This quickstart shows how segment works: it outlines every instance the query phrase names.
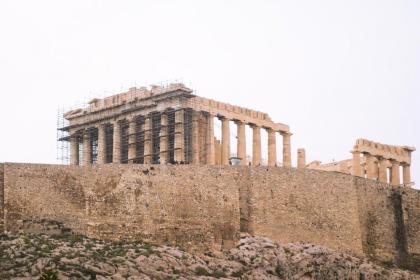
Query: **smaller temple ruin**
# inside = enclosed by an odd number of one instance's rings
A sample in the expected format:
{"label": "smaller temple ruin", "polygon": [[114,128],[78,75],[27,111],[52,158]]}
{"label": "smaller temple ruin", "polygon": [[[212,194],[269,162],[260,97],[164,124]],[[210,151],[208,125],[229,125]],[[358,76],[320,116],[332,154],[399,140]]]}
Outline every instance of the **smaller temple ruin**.
{"label": "smaller temple ruin", "polygon": [[[384,183],[388,183],[394,186],[399,186],[410,187],[414,185],[411,179],[411,153],[416,150],[414,147],[404,146],[395,146],[383,144],[364,139],[358,139],[355,144],[351,152],[353,157],[350,159],[324,164],[319,161],[312,162],[306,166],[306,168],[319,170],[340,172],[373,180],[377,180]],[[401,173],[402,168],[402,177]]]}

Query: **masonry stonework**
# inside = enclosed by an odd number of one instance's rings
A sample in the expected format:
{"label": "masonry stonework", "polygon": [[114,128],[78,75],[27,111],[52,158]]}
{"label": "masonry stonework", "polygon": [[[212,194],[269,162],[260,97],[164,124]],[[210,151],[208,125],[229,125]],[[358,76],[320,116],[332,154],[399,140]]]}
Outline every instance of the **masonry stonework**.
{"label": "masonry stonework", "polygon": [[[60,221],[76,232],[103,239],[131,239],[175,245],[190,249],[229,248],[233,246],[239,232],[239,200],[235,179],[238,175],[235,170],[212,170],[210,175],[206,175],[207,169],[193,169],[182,166],[173,167],[165,166],[117,165],[110,166],[104,165],[96,168],[90,167],[72,167],[43,165],[5,164],[5,204],[7,231],[16,232],[29,226],[31,220],[47,219]],[[205,178],[205,184],[199,181],[198,177]]]}
{"label": "masonry stonework", "polygon": [[[202,154],[206,154],[205,163],[213,165],[228,165],[232,156],[231,151],[231,134],[230,123],[236,123],[239,135],[236,139],[238,150],[235,158],[245,165],[247,161],[245,126],[251,126],[254,130],[253,149],[254,153],[252,163],[260,166],[262,162],[260,132],[262,128],[269,132],[268,151],[268,165],[273,166],[277,165],[276,154],[276,134],[283,135],[283,164],[287,167],[291,167],[290,148],[290,136],[289,125],[273,122],[268,114],[253,110],[193,95],[193,90],[180,83],[174,83],[164,87],[158,86],[132,88],[128,91],[101,99],[93,99],[84,107],[69,111],[63,115],[67,123],[58,129],[65,135],[58,140],[70,142],[70,164],[75,165],[84,165],[114,163],[138,163],[155,164],[182,163],[186,164],[202,162]],[[222,123],[220,145],[215,147],[214,134],[214,118],[220,119]],[[137,126],[139,118],[145,120],[144,126]],[[205,119],[206,126],[199,128],[205,124],[200,123],[200,119]],[[79,146],[82,146],[83,153],[79,154]],[[104,127],[113,127],[106,131]],[[104,158],[112,159],[106,162]]]}
{"label": "masonry stonework", "polygon": [[331,248],[342,250],[351,250],[358,253],[362,253],[361,232],[358,219],[357,195],[356,190],[352,184],[352,177],[326,172],[318,172],[310,170],[301,170],[281,168],[262,168],[251,170],[249,181],[251,182],[251,186],[241,186],[249,189],[248,198],[251,203],[250,208],[252,208],[251,214],[247,218],[250,222],[253,234],[265,236],[283,242],[308,241],[318,244],[323,244]]}
{"label": "masonry stonework", "polygon": [[17,232],[21,230],[29,231],[35,222],[43,219],[59,221],[76,232],[103,239],[133,239],[179,246],[188,250],[224,249],[231,248],[241,232],[267,236],[279,242],[291,242],[304,241],[326,245],[331,248],[365,255],[379,262],[396,264],[401,267],[416,269],[420,266],[420,215],[418,210],[420,205],[420,192],[414,189],[394,188],[380,182],[340,173],[303,169],[264,167],[182,165],[143,165],[123,164],[88,166],[67,166],[6,163],[0,169],[4,169],[4,203],[2,208],[6,231]]}
{"label": "masonry stonework", "polygon": [[4,164],[0,164],[0,232],[2,232],[5,230],[4,225]]}

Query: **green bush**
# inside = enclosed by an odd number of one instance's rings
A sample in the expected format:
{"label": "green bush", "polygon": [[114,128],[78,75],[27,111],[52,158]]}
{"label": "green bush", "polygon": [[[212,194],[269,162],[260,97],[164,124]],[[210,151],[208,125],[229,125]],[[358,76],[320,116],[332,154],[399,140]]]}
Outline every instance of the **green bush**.
{"label": "green bush", "polygon": [[231,275],[233,277],[237,278],[241,278],[243,274],[243,271],[234,271],[236,272],[232,272]]}
{"label": "green bush", "polygon": [[221,271],[216,271],[210,276],[217,278],[226,278],[227,276],[225,272]]}
{"label": "green bush", "polygon": [[209,272],[203,267],[201,266],[197,266],[195,270],[196,275],[199,276],[210,276]]}
{"label": "green bush", "polygon": [[58,277],[57,272],[56,272],[52,270],[45,270],[40,277],[39,280],[58,280]]}

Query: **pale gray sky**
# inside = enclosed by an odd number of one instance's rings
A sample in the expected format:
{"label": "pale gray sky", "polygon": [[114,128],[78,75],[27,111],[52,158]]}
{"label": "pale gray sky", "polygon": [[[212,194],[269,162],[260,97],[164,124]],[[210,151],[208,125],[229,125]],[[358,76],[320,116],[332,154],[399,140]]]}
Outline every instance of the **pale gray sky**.
{"label": "pale gray sky", "polygon": [[[389,0],[255,1],[180,1],[172,0],[150,1],[95,1],[83,0],[61,1],[0,0],[0,120],[1,124],[0,161],[56,163],[56,120],[57,108],[97,95],[111,94],[134,85],[140,86],[171,79],[181,79],[196,90],[199,95],[267,112],[275,121],[289,124],[294,135],[292,139],[294,161],[297,147],[306,147],[308,161],[317,159],[326,162],[350,157],[350,150],[356,139],[362,137],[389,144],[420,146],[419,114],[420,100],[420,1]],[[413,180],[420,181],[420,151],[414,153]]]}

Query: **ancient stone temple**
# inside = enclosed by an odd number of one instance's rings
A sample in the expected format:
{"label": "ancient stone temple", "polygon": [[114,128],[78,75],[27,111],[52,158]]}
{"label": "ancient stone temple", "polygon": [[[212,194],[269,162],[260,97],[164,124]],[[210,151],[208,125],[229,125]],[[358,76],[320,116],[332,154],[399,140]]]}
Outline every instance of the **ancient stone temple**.
{"label": "ancient stone temple", "polygon": [[[314,161],[306,166],[307,168],[320,170],[341,172],[382,182],[391,184],[394,186],[398,186],[402,185],[406,187],[411,187],[413,183],[411,180],[411,174],[410,170],[411,166],[411,153],[416,150],[414,147],[404,146],[395,146],[383,144],[365,139],[358,139],[355,144],[352,151],[353,157],[349,159],[332,163],[322,164],[318,161]],[[401,168],[402,170],[402,177],[401,174]]]}
{"label": "ancient stone temple", "polygon": [[[132,88],[127,92],[100,99],[92,99],[87,107],[69,111],[64,116],[68,121],[68,125],[60,129],[69,135],[60,139],[70,142],[70,162],[74,165],[81,165],[116,163],[163,164],[172,163],[201,164],[212,164],[228,165],[231,157],[230,144],[230,126],[231,122],[236,124],[237,134],[237,148],[236,155],[242,165],[246,164],[247,151],[245,130],[247,125],[251,127],[253,132],[252,160],[251,164],[257,166],[262,164],[261,129],[266,129],[268,137],[268,166],[275,166],[277,162],[276,151],[277,147],[276,138],[278,132],[283,138],[283,166],[290,167],[291,163],[290,131],[287,125],[273,122],[268,114],[196,96],[193,91],[182,84],[178,83],[164,87],[153,86],[149,89],[144,87],[140,88]],[[216,139],[214,135],[214,118],[221,119],[221,140]]]}
{"label": "ancient stone temple", "polygon": [[[411,177],[410,173],[411,159],[411,153],[416,150],[414,147],[402,146],[395,146],[387,145],[363,139],[358,139],[353,149],[352,175],[359,176],[365,176],[369,179],[378,180],[385,183],[390,183],[395,186],[401,185],[400,166],[402,167],[403,179],[403,186],[411,186]],[[360,158],[361,153],[365,158],[365,168],[362,169]]]}

